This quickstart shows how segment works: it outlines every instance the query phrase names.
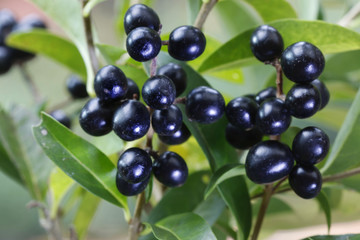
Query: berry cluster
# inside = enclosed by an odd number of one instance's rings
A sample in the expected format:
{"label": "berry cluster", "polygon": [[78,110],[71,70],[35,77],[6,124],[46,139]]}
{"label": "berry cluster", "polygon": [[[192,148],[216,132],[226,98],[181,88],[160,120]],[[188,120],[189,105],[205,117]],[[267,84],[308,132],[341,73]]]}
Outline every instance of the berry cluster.
{"label": "berry cluster", "polygon": [[6,9],[2,9],[0,12],[0,74],[3,74],[9,71],[11,67],[14,63],[21,63],[32,59],[35,55],[32,53],[17,49],[7,46],[5,40],[8,35],[13,32],[26,32],[30,31],[35,28],[41,28],[45,29],[46,27],[45,23],[38,16],[33,14],[26,16],[17,23],[15,16],[10,10]]}

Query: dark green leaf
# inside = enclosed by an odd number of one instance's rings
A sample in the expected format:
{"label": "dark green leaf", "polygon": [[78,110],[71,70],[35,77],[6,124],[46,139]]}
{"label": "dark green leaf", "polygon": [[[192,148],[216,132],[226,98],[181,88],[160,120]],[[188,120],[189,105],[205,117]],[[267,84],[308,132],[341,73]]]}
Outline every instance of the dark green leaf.
{"label": "dark green leaf", "polygon": [[321,191],[316,198],[319,203],[320,206],[323,211],[324,211],[326,219],[328,230],[328,232],[330,232],[331,224],[331,208],[327,197],[323,191]]}
{"label": "dark green leaf", "polygon": [[18,170],[15,164],[15,162],[13,162],[10,155],[4,147],[2,142],[3,140],[4,139],[0,139],[0,170],[12,179],[18,183],[22,185],[24,185],[21,174]]}
{"label": "dark green leaf", "polygon": [[314,236],[303,239],[304,240],[358,240],[360,239],[360,235],[350,234],[346,235],[326,235],[320,236],[322,235],[316,236]]}
{"label": "dark green leaf", "polygon": [[128,214],[127,202],[125,197],[119,193],[115,184],[116,168],[109,158],[91,144],[76,135],[45,113],[42,113],[42,120],[40,124],[33,129],[36,139],[50,159],[69,176],[76,181],[86,189],[96,195],[114,204],[124,208],[126,213]]}
{"label": "dark green leaf", "polygon": [[298,127],[291,127],[287,130],[281,135],[281,142],[291,147],[292,145],[293,140],[296,135],[301,129]]}
{"label": "dark green leaf", "polygon": [[199,215],[200,216],[211,226],[215,223],[224,210],[225,208],[225,204],[220,195],[216,192],[212,193],[207,199],[199,204],[193,212]]}

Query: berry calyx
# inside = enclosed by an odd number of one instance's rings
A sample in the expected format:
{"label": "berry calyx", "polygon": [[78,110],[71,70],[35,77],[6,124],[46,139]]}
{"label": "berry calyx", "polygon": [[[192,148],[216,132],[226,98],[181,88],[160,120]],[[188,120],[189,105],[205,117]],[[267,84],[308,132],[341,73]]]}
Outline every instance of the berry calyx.
{"label": "berry calyx", "polygon": [[311,82],[311,83],[319,92],[320,93],[321,103],[319,110],[323,109],[328,103],[330,98],[330,94],[329,91],[326,86],[323,82],[317,79],[316,79]]}
{"label": "berry calyx", "polygon": [[67,80],[66,84],[67,88],[68,91],[73,99],[79,99],[86,98],[89,96],[86,89],[86,85],[79,77],[75,75],[71,75]]}
{"label": "berry calyx", "polygon": [[125,14],[124,19],[124,27],[126,34],[128,34],[134,29],[140,27],[147,27],[152,29],[156,31],[156,32],[159,31],[160,24],[160,20],[158,16],[155,11],[151,8],[143,4],[134,4],[129,8]]}
{"label": "berry calyx", "polygon": [[235,148],[242,150],[248,149],[262,140],[263,134],[257,127],[255,127],[249,130],[245,130],[234,126],[232,124],[228,123],[226,127],[225,134],[226,139],[230,145],[231,145]]}
{"label": "berry calyx", "polygon": [[168,109],[156,110],[153,112],[152,117],[152,121],[151,119],[153,129],[157,134],[162,135],[170,136],[174,134],[181,128],[182,124],[182,114],[180,109],[175,105],[171,105]]}
{"label": "berry calyx", "polygon": [[249,98],[245,97],[239,97],[232,100],[227,104],[226,109],[226,114],[227,118],[231,124],[239,128],[246,129],[252,129],[255,123],[255,119],[258,108],[258,104],[253,100]]}
{"label": "berry calyx", "polygon": [[321,189],[322,185],[322,177],[318,169],[314,166],[306,166],[296,165],[292,170],[289,175],[289,183],[291,187],[296,194],[302,198],[306,199],[310,199],[316,197],[319,193]]}
{"label": "berry calyx", "polygon": [[154,109],[165,109],[172,105],[175,99],[176,94],[176,90],[175,86],[171,80],[167,77],[163,75],[157,75],[148,79],[144,84],[142,90],[142,96],[147,105]]}
{"label": "berry calyx", "polygon": [[131,183],[124,180],[120,174],[121,173],[117,173],[116,176],[116,184],[118,191],[122,194],[126,196],[134,196],[144,191],[148,184],[150,179],[150,175],[148,178],[141,182],[137,183]]}
{"label": "berry calyx", "polygon": [[187,81],[187,77],[186,73],[182,67],[178,64],[174,63],[169,63],[167,64],[162,66],[158,69],[157,74],[160,75],[164,75],[170,78],[173,82],[176,88],[176,97],[180,96],[185,90],[186,89]]}
{"label": "berry calyx", "polygon": [[168,145],[177,145],[181,144],[185,142],[190,138],[191,134],[191,133],[184,123],[183,122],[181,128],[172,135],[168,136],[160,135],[158,136],[160,140],[164,143]]}
{"label": "berry calyx", "polygon": [[70,129],[71,127],[71,120],[66,114],[63,110],[59,109],[60,110],[56,110],[50,113],[51,116],[60,123],[66,127]]}

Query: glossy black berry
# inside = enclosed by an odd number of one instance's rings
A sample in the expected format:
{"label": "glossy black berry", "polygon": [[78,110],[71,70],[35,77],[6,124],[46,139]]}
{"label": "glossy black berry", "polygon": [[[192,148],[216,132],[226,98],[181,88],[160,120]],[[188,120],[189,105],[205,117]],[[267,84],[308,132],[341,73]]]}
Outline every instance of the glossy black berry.
{"label": "glossy black berry", "polygon": [[291,45],[287,48],[284,51],[281,58],[281,64],[283,72],[288,79],[297,83],[308,83],[319,77],[323,70],[325,65],[325,60],[323,55],[321,51],[315,46],[310,43],[306,42],[298,42]]}
{"label": "glossy black berry", "polygon": [[186,163],[182,157],[175,152],[167,151],[159,156],[154,162],[153,167],[153,172],[158,181],[166,186],[171,187],[178,187],[184,184],[187,178],[188,174],[188,169]]}
{"label": "glossy black berry", "polygon": [[228,123],[226,127],[225,137],[229,144],[233,146],[235,148],[243,150],[247,149],[251,147],[262,140],[263,134],[257,127],[253,128],[249,130],[245,130],[234,126],[232,124]]}
{"label": "glossy black berry", "polygon": [[307,118],[313,115],[318,111],[321,104],[321,100],[319,92],[313,85],[309,84],[295,84],[286,95],[285,103],[291,115],[295,117],[300,119]]}
{"label": "glossy black berry", "polygon": [[156,31],[159,31],[160,21],[159,17],[153,9],[145,5],[141,4],[134,4],[129,8],[125,14],[124,19],[124,27],[126,34],[128,34],[134,29],[140,27],[147,27],[152,29]]}
{"label": "glossy black berry", "polygon": [[70,129],[71,127],[71,120],[64,111],[59,109],[60,110],[56,110],[50,113],[51,116],[60,123],[66,127]]}
{"label": "glossy black berry", "polygon": [[321,189],[322,185],[322,177],[318,169],[314,166],[306,166],[296,165],[292,170],[289,175],[289,183],[291,187],[296,194],[302,198],[306,199],[310,199],[316,197],[319,193]]}
{"label": "glossy black berry", "polygon": [[273,182],[281,179],[289,174],[294,164],[294,158],[290,149],[287,145],[284,144],[277,141],[270,140],[261,142],[253,146],[249,151],[247,156],[245,165],[246,173],[249,179],[256,183],[261,184],[265,184]]}
{"label": "glossy black berry", "polygon": [[115,102],[123,98],[127,91],[127,80],[125,74],[117,67],[112,65],[108,65],[101,68],[97,73],[95,77],[94,84],[94,89],[97,96],[101,101],[101,102],[106,104]]}
{"label": "glossy black berry", "polygon": [[167,77],[163,75],[157,75],[148,79],[144,84],[142,90],[142,96],[147,105],[154,109],[165,109],[172,105],[176,97],[176,90],[175,86],[171,80]]}
{"label": "glossy black berry", "polygon": [[255,57],[259,60],[263,62],[267,61],[271,61],[275,59],[280,57],[284,47],[283,39],[279,32],[274,28],[268,25],[262,25],[255,29],[251,36],[250,45],[252,51]]}
{"label": "glossy black berry", "polygon": [[[134,99],[139,100],[140,98],[140,93],[139,89],[137,85],[132,79],[128,78],[127,79],[127,91],[125,97],[124,95],[124,99]],[[135,95],[135,99],[134,97]]]}
{"label": "glossy black berry", "polygon": [[191,133],[188,129],[184,123],[183,123],[180,129],[173,134],[174,135],[168,136],[160,135],[158,136],[160,140],[164,143],[168,145],[178,145],[183,143],[187,141],[191,135]]}
{"label": "glossy black berry", "polygon": [[186,61],[192,60],[200,56],[204,52],[206,44],[206,39],[203,33],[198,28],[191,26],[180,26],[172,31],[169,36],[168,51],[170,55],[177,60]]}
{"label": "glossy black berry", "polygon": [[256,118],[256,124],[263,133],[269,135],[278,135],[282,133],[287,130],[290,125],[291,121],[291,117],[290,113],[286,107],[285,103],[281,99],[273,98],[274,99],[269,99],[263,102],[260,106],[257,113]]}
{"label": "glossy black berry", "polygon": [[16,24],[16,20],[14,15],[12,11],[8,9],[1,9],[0,12],[0,45],[4,45],[5,43],[5,39],[12,29]]}
{"label": "glossy black berry", "polygon": [[319,93],[320,93],[321,103],[319,110],[323,109],[328,103],[330,98],[330,94],[329,91],[326,86],[323,82],[317,79],[316,79],[312,81],[311,84],[318,89]]}
{"label": "glossy black berry", "polygon": [[67,80],[66,84],[68,92],[69,92],[73,99],[79,99],[86,98],[89,96],[86,89],[86,85],[82,79],[75,75],[71,75]]}
{"label": "glossy black berry", "polygon": [[194,89],[187,95],[186,104],[186,114],[190,120],[205,124],[209,124],[215,122],[221,118],[225,110],[225,102],[223,96],[216,90],[206,86],[201,86]]}
{"label": "glossy black berry", "polygon": [[162,135],[170,136],[174,134],[181,128],[182,124],[182,114],[180,109],[175,105],[171,105],[168,109],[156,110],[153,112],[152,117],[152,126],[154,130],[157,134]]}
{"label": "glossy black berry", "polygon": [[0,46],[0,74],[3,74],[9,71],[12,65],[13,61],[13,51],[11,48],[4,46]]}
{"label": "glossy black berry", "polygon": [[186,73],[182,67],[178,64],[174,63],[169,63],[165,65],[164,65],[158,69],[157,74],[160,75],[164,75],[170,78],[173,82],[176,88],[176,97],[180,95],[185,91],[187,84],[187,77]]}
{"label": "glossy black berry", "polygon": [[113,122],[113,129],[116,134],[122,139],[126,141],[132,141],[142,137],[146,134],[150,126],[150,115],[148,110],[143,103],[136,100],[127,100],[122,103],[114,115]]}
{"label": "glossy black berry", "polygon": [[128,182],[133,183],[137,183],[141,182],[145,180],[150,176],[152,168],[152,162],[149,154],[145,151],[139,148],[134,147],[126,150],[119,158],[117,166],[118,172],[122,177],[122,179]]}
{"label": "glossy black berry", "polygon": [[145,27],[140,27],[131,31],[127,38],[126,43],[126,48],[129,55],[135,60],[141,62],[147,61],[152,59],[156,57],[160,51],[162,43],[159,34],[155,30]]}
{"label": "glossy black berry", "polygon": [[137,183],[132,183],[125,181],[119,173],[117,173],[116,176],[116,184],[118,191],[122,194],[126,196],[134,196],[144,191],[148,184],[150,179],[150,176],[145,180],[141,182]]}
{"label": "glossy black berry", "polygon": [[274,87],[269,87],[257,93],[255,97],[255,100],[259,105],[266,100],[271,98],[275,98],[276,96],[276,88]]}
{"label": "glossy black berry", "polygon": [[325,158],[329,150],[330,143],[329,138],[325,132],[318,128],[314,127],[306,127],[299,132],[295,137],[292,144],[292,149],[295,159],[299,164],[306,165],[311,165],[315,164],[319,162]]}
{"label": "glossy black berry", "polygon": [[226,114],[227,118],[231,124],[239,128],[246,129],[252,129],[255,123],[255,119],[257,112],[258,108],[258,104],[253,100],[249,98],[245,97],[239,97],[232,100],[227,104],[226,109]]}
{"label": "glossy black berry", "polygon": [[102,106],[98,98],[94,98],[89,100],[81,110],[79,119],[80,125],[85,132],[91,135],[96,136],[101,136],[111,132],[112,128],[112,123],[113,111],[107,108]]}

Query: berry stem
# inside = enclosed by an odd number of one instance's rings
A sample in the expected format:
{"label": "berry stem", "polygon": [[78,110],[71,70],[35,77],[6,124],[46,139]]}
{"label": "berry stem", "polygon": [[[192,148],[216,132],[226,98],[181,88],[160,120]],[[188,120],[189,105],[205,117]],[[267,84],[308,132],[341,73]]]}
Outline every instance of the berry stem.
{"label": "berry stem", "polygon": [[150,77],[152,77],[156,75],[157,65],[157,57],[156,57],[152,59],[150,65]]}
{"label": "berry stem", "polygon": [[128,239],[129,240],[137,240],[140,232],[141,232],[141,225],[142,227],[141,220],[141,215],[142,211],[145,201],[145,192],[143,191],[137,198],[134,215],[132,219],[130,221],[128,233],[129,234]]}
{"label": "berry stem", "polygon": [[169,41],[167,40],[165,41],[160,42],[163,44],[161,45],[168,45],[169,43]]}
{"label": "berry stem", "polygon": [[194,25],[194,27],[196,27],[200,29],[202,29],[205,22],[210,12],[215,5],[218,1],[219,0],[208,0],[207,2],[202,4],[201,8],[196,18]]}
{"label": "berry stem", "polygon": [[31,92],[33,97],[34,97],[36,103],[40,103],[41,101],[41,97],[38,89],[35,83],[31,77],[28,70],[27,70],[26,66],[22,63],[20,63],[19,66],[21,74],[26,83],[30,89]]}
{"label": "berry stem", "polygon": [[273,192],[272,184],[266,184],[261,205],[258,214],[253,232],[251,239],[252,240],[257,240],[259,235],[264,218],[265,214],[271,198],[271,196]]}
{"label": "berry stem", "polygon": [[179,97],[175,99],[173,103],[174,104],[185,104],[186,102],[186,97]]}

